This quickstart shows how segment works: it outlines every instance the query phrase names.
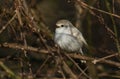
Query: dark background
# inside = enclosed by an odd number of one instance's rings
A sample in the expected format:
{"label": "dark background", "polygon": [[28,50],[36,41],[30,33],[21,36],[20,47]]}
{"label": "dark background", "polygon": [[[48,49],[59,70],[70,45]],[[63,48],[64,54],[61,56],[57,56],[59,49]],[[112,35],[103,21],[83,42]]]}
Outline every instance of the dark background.
{"label": "dark background", "polygon": [[[57,48],[55,47],[54,38],[54,33],[56,26],[56,22],[61,19],[66,19],[72,22],[83,34],[85,38],[89,45],[91,51],[87,57],[100,58],[106,57],[112,54],[119,54],[120,52],[120,15],[120,1],[118,0],[0,0],[0,62],[4,63],[4,66],[0,65],[0,78],[4,79],[9,78],[13,78],[13,79],[17,77],[30,79],[37,78],[49,78],[51,79],[56,78],[60,78],[62,79],[63,77],[58,71],[61,64],[57,64],[55,60],[56,60],[56,58]],[[96,72],[97,76],[96,79],[107,79],[105,78],[114,79],[119,79],[120,77],[120,72],[118,66],[120,65],[116,65],[116,63],[120,64],[120,57],[115,55],[115,56],[109,58],[108,60],[110,60],[114,62],[112,66],[107,63],[103,63],[105,64],[99,63],[94,65],[97,73]],[[69,67],[76,76],[78,76],[81,72],[76,70],[77,69],[73,62],[72,62],[67,58],[63,56],[63,58],[65,58],[67,63]],[[29,46],[38,49],[37,51],[41,50],[45,50],[41,54],[31,50],[24,50],[24,46]],[[79,64],[80,67],[84,70],[86,67],[86,65],[81,63],[78,59],[74,58],[74,61]],[[71,77],[64,69],[60,68],[66,78],[71,78]],[[88,79],[83,75],[78,78],[82,79]],[[44,54],[46,51],[50,53],[55,53],[54,55],[48,54]],[[87,6],[81,3],[82,2],[83,2],[88,5]],[[20,44],[20,48],[16,48],[16,46],[19,46]],[[89,75],[90,75],[88,71],[85,72]],[[8,72],[9,68],[11,72]],[[14,73],[14,76],[10,73]],[[23,47],[24,45],[23,50],[22,49],[22,45]],[[14,18],[13,16],[16,14]],[[8,46],[4,45],[7,44]],[[9,46],[12,45],[12,47]]]}

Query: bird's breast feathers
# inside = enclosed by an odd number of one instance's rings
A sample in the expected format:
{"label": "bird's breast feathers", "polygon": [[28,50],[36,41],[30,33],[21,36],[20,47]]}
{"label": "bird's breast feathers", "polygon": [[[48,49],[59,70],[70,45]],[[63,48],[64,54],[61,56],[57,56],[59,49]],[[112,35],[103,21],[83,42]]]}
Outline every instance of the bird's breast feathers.
{"label": "bird's breast feathers", "polygon": [[82,46],[83,45],[79,43],[76,38],[69,34],[68,34],[59,33],[55,35],[55,42],[63,49],[71,51],[78,51]]}

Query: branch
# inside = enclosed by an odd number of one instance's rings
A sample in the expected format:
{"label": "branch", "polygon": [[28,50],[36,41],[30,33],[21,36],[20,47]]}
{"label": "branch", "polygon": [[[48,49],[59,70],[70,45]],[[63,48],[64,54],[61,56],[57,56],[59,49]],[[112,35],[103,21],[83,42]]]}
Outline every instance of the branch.
{"label": "branch", "polygon": [[113,13],[110,13],[100,9],[90,6],[80,0],[76,0],[82,7],[89,10],[89,9],[94,10],[99,12],[104,13],[108,15],[110,15],[120,19],[120,16]]}
{"label": "branch", "polygon": [[11,19],[3,26],[2,25],[2,29],[0,29],[0,34],[4,31],[11,22],[15,19],[16,15],[16,12]]}
{"label": "branch", "polygon": [[[97,62],[93,64],[99,63],[103,63],[111,65],[118,67],[120,67],[120,63],[115,61],[109,60],[107,59],[115,56],[117,56],[120,54],[116,53],[112,54],[114,55],[109,55],[105,57],[99,58],[95,58],[86,56],[80,55],[73,53],[75,54],[71,53],[73,54],[68,54],[69,56],[73,58],[85,60],[95,62],[93,61],[97,60]],[[4,44],[0,44],[0,47],[3,47],[16,49],[30,51],[40,53],[46,54],[50,54],[48,50],[42,49],[37,48],[29,46],[26,47],[26,46],[14,43],[2,43]],[[58,50],[53,50],[53,49],[50,51],[55,52]]]}
{"label": "branch", "polygon": [[[99,60],[100,59],[100,61],[96,62],[99,63],[103,63],[115,66],[120,67],[120,63],[110,60],[104,59],[102,61],[101,58],[95,58],[85,56],[73,54],[75,55],[72,54],[69,54],[70,56],[74,58],[81,59],[89,61],[93,61],[92,62],[95,60]],[[114,53],[117,54],[113,56],[118,56],[120,54],[116,53],[118,54]],[[104,57],[103,56],[103,58],[104,58]],[[94,64],[95,64],[95,63],[94,62]]]}
{"label": "branch", "polygon": [[16,49],[22,50],[31,51],[39,53],[48,53],[48,51],[46,50],[44,50],[37,48],[29,46],[26,46],[15,43],[2,43],[4,44],[0,44],[0,47],[3,47]]}

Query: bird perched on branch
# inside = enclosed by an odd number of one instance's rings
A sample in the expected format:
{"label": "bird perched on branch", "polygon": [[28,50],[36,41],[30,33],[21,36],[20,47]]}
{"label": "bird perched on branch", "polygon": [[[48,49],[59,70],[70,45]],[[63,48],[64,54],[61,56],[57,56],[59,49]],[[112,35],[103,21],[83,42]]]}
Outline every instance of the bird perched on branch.
{"label": "bird perched on branch", "polygon": [[59,20],[56,24],[56,26],[59,28],[56,28],[55,33],[55,35],[54,40],[57,45],[62,49],[70,52],[80,52],[83,56],[82,46],[85,45],[87,46],[87,43],[84,38],[81,32],[75,27],[73,25],[70,21],[66,20]]}

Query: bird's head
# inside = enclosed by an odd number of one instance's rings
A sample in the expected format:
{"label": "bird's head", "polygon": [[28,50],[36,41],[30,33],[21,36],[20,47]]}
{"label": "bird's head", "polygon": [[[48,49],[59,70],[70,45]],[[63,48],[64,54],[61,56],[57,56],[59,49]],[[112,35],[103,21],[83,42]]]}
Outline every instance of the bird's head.
{"label": "bird's head", "polygon": [[70,26],[68,27],[72,26],[72,23],[70,21],[66,20],[61,20],[57,21],[56,25],[58,28],[63,27],[67,27]]}
{"label": "bird's head", "polygon": [[67,20],[59,20],[58,22],[57,20],[56,27],[57,25],[56,32],[57,33],[63,33],[70,34],[70,27],[72,27],[73,26],[71,22]]}

